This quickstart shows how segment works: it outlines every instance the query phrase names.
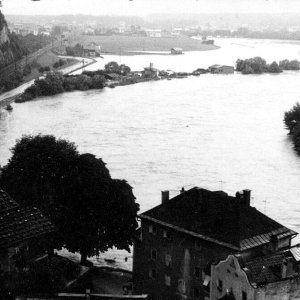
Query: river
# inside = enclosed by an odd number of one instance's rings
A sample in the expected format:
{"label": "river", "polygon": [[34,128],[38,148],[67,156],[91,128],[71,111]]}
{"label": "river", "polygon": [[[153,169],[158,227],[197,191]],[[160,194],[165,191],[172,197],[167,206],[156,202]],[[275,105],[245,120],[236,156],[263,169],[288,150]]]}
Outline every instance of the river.
{"label": "river", "polygon": [[[10,157],[10,149],[22,134],[50,134],[73,141],[77,144],[80,152],[90,152],[104,159],[111,173],[112,177],[126,179],[133,188],[142,212],[160,203],[160,190],[170,190],[172,195],[176,195],[183,185],[186,189],[196,186],[217,190],[222,189],[232,195],[239,190],[247,188],[252,190],[252,205],[276,220],[294,230],[300,232],[300,158],[295,152],[283,124],[283,113],[300,99],[300,72],[284,72],[280,74],[251,75],[247,76],[236,73],[232,75],[213,75],[209,74],[183,79],[149,82],[109,89],[67,93],[48,98],[41,98],[34,101],[21,104],[14,104],[13,112],[2,111],[0,115],[0,164],[4,165]],[[237,59],[259,55],[271,62],[272,60],[300,58],[300,42],[225,39],[216,41],[222,47],[214,51],[186,53],[180,56],[139,55],[135,56],[106,56],[86,69],[96,69],[111,60],[121,61],[138,70],[152,62],[158,68],[179,71],[189,71],[216,63],[233,65]],[[108,257],[117,256],[116,266],[131,268],[131,257],[124,265],[125,252],[109,251]],[[103,263],[103,258],[93,258],[94,262]],[[294,242],[300,242],[299,236]]]}

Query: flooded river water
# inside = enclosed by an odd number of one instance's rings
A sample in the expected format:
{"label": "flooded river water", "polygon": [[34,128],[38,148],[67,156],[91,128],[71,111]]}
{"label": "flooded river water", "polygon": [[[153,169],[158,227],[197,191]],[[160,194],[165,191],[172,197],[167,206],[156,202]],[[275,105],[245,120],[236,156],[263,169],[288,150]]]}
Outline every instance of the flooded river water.
{"label": "flooded river water", "polygon": [[[133,188],[142,212],[160,203],[160,190],[170,190],[172,195],[176,195],[181,187],[189,188],[197,186],[215,190],[222,189],[232,195],[239,190],[247,188],[252,190],[252,205],[293,230],[300,232],[300,158],[295,152],[283,124],[283,113],[300,99],[300,72],[285,72],[277,75],[264,74],[244,76],[240,74],[226,75],[205,75],[169,81],[148,82],[109,89],[67,93],[22,104],[14,104],[14,110],[10,113],[2,111],[0,115],[0,164],[4,165],[10,156],[10,149],[22,134],[50,134],[73,141],[77,144],[80,152],[90,152],[105,160],[113,178],[125,178]],[[88,68],[95,69],[112,60],[120,61],[136,69],[140,69],[151,61],[158,68],[179,71],[189,71],[216,63],[221,63],[233,65],[236,59],[259,55],[270,61],[274,59],[295,58],[300,59],[300,43],[280,42],[276,41],[220,40],[221,49],[215,51],[187,53],[181,56],[162,56],[156,55],[120,57],[108,56]],[[118,258],[121,267],[124,254],[120,252]],[[126,264],[129,269],[131,260]]]}

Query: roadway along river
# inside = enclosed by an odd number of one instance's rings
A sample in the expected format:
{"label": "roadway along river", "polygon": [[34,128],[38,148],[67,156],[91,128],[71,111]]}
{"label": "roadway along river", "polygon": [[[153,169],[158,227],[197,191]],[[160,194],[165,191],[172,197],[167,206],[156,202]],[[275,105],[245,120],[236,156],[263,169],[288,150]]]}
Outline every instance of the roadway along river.
{"label": "roadway along river", "polygon": [[[0,115],[0,164],[4,165],[10,156],[9,149],[22,134],[51,134],[74,141],[78,145],[81,152],[91,152],[102,158],[106,163],[113,177],[126,179],[134,188],[134,193],[143,211],[160,203],[160,190],[170,189],[173,196],[183,186],[189,188],[195,185],[215,190],[222,189],[232,195],[239,190],[247,188],[252,190],[252,205],[294,230],[300,232],[300,157],[295,153],[282,121],[284,111],[290,109],[294,103],[300,100],[300,72],[285,72],[278,75],[266,75],[244,76],[239,74],[229,75],[206,75],[168,81],[149,82],[98,91],[76,92],[59,95],[50,99],[44,98],[31,102],[14,105],[14,110],[10,113],[2,111]],[[300,44],[266,41],[238,41],[239,46],[227,40],[222,42],[222,49],[206,52],[200,52],[173,57],[165,56],[140,56],[122,57],[122,62],[139,68],[153,60],[158,68],[171,68],[177,71],[184,71],[214,63],[226,63],[233,64],[237,58],[260,54],[269,60],[276,58],[299,58]],[[112,59],[120,59],[117,57],[108,57],[99,61],[98,66]],[[123,266],[120,256],[118,256],[119,266]],[[96,64],[89,67],[95,70]],[[126,264],[129,269],[131,260]]]}

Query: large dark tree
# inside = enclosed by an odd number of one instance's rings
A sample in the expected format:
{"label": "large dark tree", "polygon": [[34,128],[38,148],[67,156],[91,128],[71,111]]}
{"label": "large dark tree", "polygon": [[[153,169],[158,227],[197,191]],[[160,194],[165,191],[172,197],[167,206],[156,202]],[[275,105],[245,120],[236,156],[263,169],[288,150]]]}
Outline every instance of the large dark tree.
{"label": "large dark tree", "polygon": [[87,256],[98,254],[113,246],[129,250],[137,225],[136,217],[139,207],[132,192],[131,186],[124,180],[112,179],[103,161],[90,154],[79,154],[74,144],[51,136],[23,136],[12,149],[12,156],[7,165],[3,167],[0,179],[0,186],[6,190],[19,203],[34,205],[41,209],[56,225],[58,234],[52,243],[53,247],[65,247],[72,252],[79,251],[82,255],[82,262],[86,260]]}

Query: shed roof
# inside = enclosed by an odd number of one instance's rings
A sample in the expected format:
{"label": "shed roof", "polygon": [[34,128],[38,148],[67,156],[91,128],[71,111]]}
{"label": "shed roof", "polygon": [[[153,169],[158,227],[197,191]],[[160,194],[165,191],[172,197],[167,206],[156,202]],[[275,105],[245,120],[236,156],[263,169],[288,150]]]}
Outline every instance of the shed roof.
{"label": "shed roof", "polygon": [[270,242],[271,235],[280,236],[292,236],[298,234],[280,224],[262,213],[253,207],[240,204],[240,200],[235,197],[228,196],[225,192],[217,191],[215,192],[195,187],[171,199],[165,203],[157,206],[141,214],[140,217],[191,235],[240,251],[246,250]]}
{"label": "shed roof", "polygon": [[21,206],[16,202],[4,191],[0,189],[0,247],[5,248],[9,247],[14,246],[27,240],[31,238],[43,235],[54,231],[54,227],[50,221],[36,208],[29,208]]}

